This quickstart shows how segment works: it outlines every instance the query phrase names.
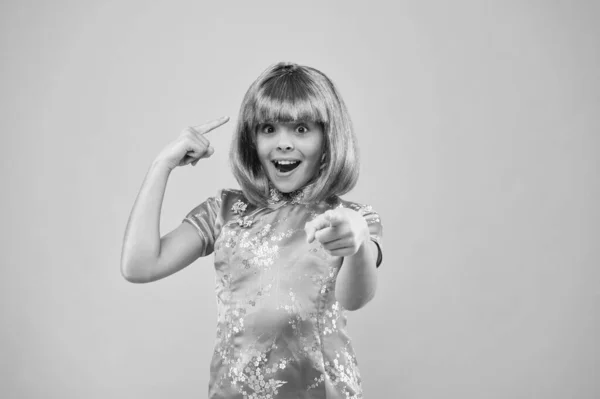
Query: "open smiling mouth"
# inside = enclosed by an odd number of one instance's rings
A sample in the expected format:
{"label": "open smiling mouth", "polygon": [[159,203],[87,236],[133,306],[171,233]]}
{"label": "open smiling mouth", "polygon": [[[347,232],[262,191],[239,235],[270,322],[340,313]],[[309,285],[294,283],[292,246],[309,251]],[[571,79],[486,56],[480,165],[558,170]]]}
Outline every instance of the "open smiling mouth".
{"label": "open smiling mouth", "polygon": [[289,160],[291,161],[283,160],[274,160],[272,162],[277,170],[282,173],[286,173],[290,172],[296,168],[300,165],[301,161],[293,160],[295,161]]}

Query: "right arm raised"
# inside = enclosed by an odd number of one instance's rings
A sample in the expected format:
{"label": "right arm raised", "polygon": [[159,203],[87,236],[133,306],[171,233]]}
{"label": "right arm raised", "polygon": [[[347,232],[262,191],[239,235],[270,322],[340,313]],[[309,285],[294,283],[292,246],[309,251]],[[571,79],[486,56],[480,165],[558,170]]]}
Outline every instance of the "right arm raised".
{"label": "right arm raised", "polygon": [[195,163],[202,158],[210,157],[214,151],[204,134],[227,122],[230,118],[224,117],[193,128],[185,129],[177,140],[164,149],[152,164],[144,180],[135,202],[128,221],[124,236],[121,259],[121,273],[126,280],[135,283],[145,283],[155,281],[170,275],[184,268],[196,260],[204,251],[203,245],[194,227],[187,223],[183,223],[175,229],[161,238],[160,233],[160,215],[166,187],[171,171],[176,167]]}
{"label": "right arm raised", "polygon": [[135,203],[128,222],[123,243],[121,262],[121,273],[126,280],[133,283],[145,283],[155,281],[168,276],[188,266],[200,256],[203,250],[197,231],[189,223],[183,223],[175,229],[161,238],[159,232],[160,214],[166,186],[170,170],[160,164],[153,163],[149,170]]}

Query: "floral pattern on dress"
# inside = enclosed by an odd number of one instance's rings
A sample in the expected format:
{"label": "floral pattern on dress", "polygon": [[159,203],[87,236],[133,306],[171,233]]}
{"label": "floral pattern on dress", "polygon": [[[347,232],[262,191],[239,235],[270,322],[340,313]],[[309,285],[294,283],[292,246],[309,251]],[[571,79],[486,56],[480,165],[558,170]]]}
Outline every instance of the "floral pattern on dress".
{"label": "floral pattern on dress", "polygon": [[361,380],[357,361],[354,353],[344,348],[343,350],[335,352],[335,357],[332,362],[328,360],[325,363],[325,369],[333,384],[340,389],[346,399],[361,399],[362,397]]}
{"label": "floral pattern on dress", "polygon": [[340,397],[351,399],[362,399],[362,387],[358,364],[346,327],[346,311],[335,298],[335,283],[342,263],[340,258],[329,255],[318,242],[307,243],[304,228],[306,222],[337,206],[344,206],[359,212],[368,221],[372,240],[380,240],[381,228],[379,217],[371,207],[340,200],[313,204],[302,203],[302,192],[287,196],[273,191],[267,208],[254,208],[238,190],[223,190],[218,198],[208,200],[188,213],[185,220],[197,227],[202,243],[214,244],[217,304],[217,330],[209,387],[209,398],[284,399],[304,395],[309,389],[313,398],[325,398],[326,389],[335,389]]}

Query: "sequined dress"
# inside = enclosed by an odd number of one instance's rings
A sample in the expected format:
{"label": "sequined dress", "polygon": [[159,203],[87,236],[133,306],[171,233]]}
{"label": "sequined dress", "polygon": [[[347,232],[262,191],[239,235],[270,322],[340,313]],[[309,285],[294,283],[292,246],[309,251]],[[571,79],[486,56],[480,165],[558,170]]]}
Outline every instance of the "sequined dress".
{"label": "sequined dress", "polygon": [[305,223],[329,209],[341,206],[355,210],[365,217],[373,240],[379,248],[377,267],[381,262],[381,245],[382,228],[379,216],[370,207],[335,198],[326,202],[308,204],[302,202],[302,192],[284,194],[272,189],[268,207],[258,208],[250,204],[239,190],[224,189],[190,211],[183,220],[196,228],[206,256],[214,252],[216,276],[217,320],[216,340],[210,368],[209,399],[216,399],[338,399],[363,398],[358,363],[347,332],[345,310],[335,298],[335,282],[344,258],[329,256],[315,239],[311,244],[306,243]]}

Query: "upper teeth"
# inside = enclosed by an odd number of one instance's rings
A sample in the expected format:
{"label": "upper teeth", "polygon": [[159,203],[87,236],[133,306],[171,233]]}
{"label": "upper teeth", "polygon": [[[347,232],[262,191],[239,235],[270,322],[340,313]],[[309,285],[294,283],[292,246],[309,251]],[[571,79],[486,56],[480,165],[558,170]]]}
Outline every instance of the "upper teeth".
{"label": "upper teeth", "polygon": [[291,164],[299,162],[300,161],[295,161],[281,160],[277,160],[279,161],[274,161],[280,164]]}

